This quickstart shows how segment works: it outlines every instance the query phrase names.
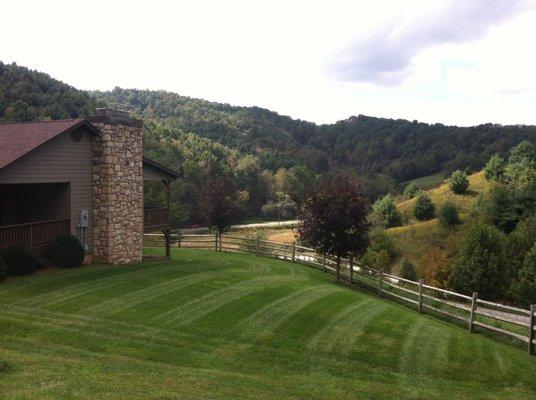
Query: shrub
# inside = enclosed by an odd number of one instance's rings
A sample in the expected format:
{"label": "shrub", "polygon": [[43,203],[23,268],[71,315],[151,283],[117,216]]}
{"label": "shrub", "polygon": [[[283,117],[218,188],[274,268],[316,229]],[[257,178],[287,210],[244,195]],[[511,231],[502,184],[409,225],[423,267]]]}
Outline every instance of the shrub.
{"label": "shrub", "polygon": [[504,177],[506,164],[504,159],[497,154],[494,154],[489,160],[484,168],[484,174],[486,179],[491,181],[491,180],[499,182],[504,182]]}
{"label": "shrub", "polygon": [[452,174],[448,181],[450,190],[457,194],[462,194],[466,193],[469,185],[469,182],[466,173],[460,170],[455,170]]}
{"label": "shrub", "polygon": [[77,237],[70,235],[57,238],[53,241],[50,246],[46,248],[44,255],[48,262],[56,266],[64,268],[73,268],[81,265],[85,256],[85,252]]}
{"label": "shrub", "polygon": [[391,194],[387,194],[382,198],[377,200],[373,205],[373,214],[374,218],[381,227],[387,228],[399,226],[402,224],[402,217],[396,206],[396,202],[394,198]]}
{"label": "shrub", "polygon": [[401,267],[400,276],[405,279],[408,279],[413,281],[417,281],[418,277],[417,271],[414,264],[410,261],[406,259],[402,263]]}
{"label": "shrub", "polygon": [[421,189],[417,183],[415,182],[410,182],[406,187],[404,191],[404,197],[407,199],[411,199],[417,195],[421,190]]}
{"label": "shrub", "polygon": [[0,281],[4,280],[7,278],[8,272],[8,267],[6,263],[4,262],[2,258],[0,258]]}
{"label": "shrub", "polygon": [[377,252],[384,251],[388,254],[390,260],[392,260],[396,257],[396,253],[395,248],[393,241],[386,231],[382,229],[375,229],[371,234],[369,250]]}
{"label": "shrub", "polygon": [[389,255],[385,250],[376,251],[369,249],[363,256],[360,261],[363,266],[365,267],[383,271],[384,272],[389,272],[391,263]]}
{"label": "shrub", "polygon": [[456,225],[460,224],[460,219],[458,211],[455,205],[449,202],[447,202],[440,208],[439,213],[439,221],[442,226],[448,229],[450,229]]}
{"label": "shrub", "polygon": [[494,227],[481,224],[477,224],[471,228],[465,239],[463,244],[455,260],[451,278],[452,285],[455,290],[469,295],[473,292],[478,292],[480,297],[490,299],[494,299],[503,295],[506,282],[505,277],[506,273],[504,265],[504,243],[502,233]]}
{"label": "shrub", "polygon": [[33,255],[30,250],[21,245],[11,245],[2,251],[1,257],[8,266],[7,271],[9,275],[23,275],[33,273],[39,266],[37,259]]}
{"label": "shrub", "polygon": [[519,269],[517,282],[514,286],[514,296],[518,304],[527,307],[532,304],[536,304],[536,244],[527,254],[524,261],[523,266]]}
{"label": "shrub", "polygon": [[430,197],[424,192],[419,194],[416,200],[415,205],[413,211],[414,215],[418,220],[423,221],[429,220],[435,217],[435,206]]}
{"label": "shrub", "polygon": [[449,282],[451,273],[451,263],[445,251],[437,247],[431,247],[420,259],[418,266],[419,274],[424,280],[426,284],[442,288],[446,288]]}

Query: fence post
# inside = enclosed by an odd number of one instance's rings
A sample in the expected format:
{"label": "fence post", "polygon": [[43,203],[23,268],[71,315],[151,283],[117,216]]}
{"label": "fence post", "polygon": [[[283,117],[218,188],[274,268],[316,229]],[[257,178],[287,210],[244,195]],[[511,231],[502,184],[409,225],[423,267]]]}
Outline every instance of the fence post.
{"label": "fence post", "polygon": [[178,248],[182,247],[181,246],[182,233],[180,231],[178,234]]}
{"label": "fence post", "polygon": [[535,315],[536,311],[536,304],[532,304],[530,307],[529,328],[529,336],[528,334],[529,341],[529,354],[534,356],[535,352],[536,354],[534,346],[533,341],[534,340],[536,335],[535,331],[536,325],[536,319]]}
{"label": "fence post", "polygon": [[323,259],[322,270],[325,274],[326,270],[326,255],[327,254],[323,253]]}
{"label": "fence post", "polygon": [[293,242],[292,247],[292,262],[295,262],[296,248],[295,242]]}
{"label": "fence post", "polygon": [[215,245],[215,251],[218,251],[218,233],[216,232],[214,237]]}
{"label": "fence post", "polygon": [[473,332],[474,328],[475,313],[477,306],[478,293],[477,292],[473,292],[471,307],[471,309],[469,321],[469,332]]}
{"label": "fence post", "polygon": [[422,288],[422,284],[423,280],[421,279],[419,279],[418,286],[418,297],[419,295],[418,302],[418,309],[419,313],[423,313],[423,303]]}
{"label": "fence post", "polygon": [[353,256],[351,256],[350,259],[349,267],[350,283],[351,285],[353,282]]}
{"label": "fence post", "polygon": [[259,248],[258,250],[258,241],[259,241],[258,237],[255,237],[255,253],[258,257]]}
{"label": "fence post", "polygon": [[383,272],[381,269],[379,275],[379,279],[378,294],[380,298],[382,295],[382,284]]}

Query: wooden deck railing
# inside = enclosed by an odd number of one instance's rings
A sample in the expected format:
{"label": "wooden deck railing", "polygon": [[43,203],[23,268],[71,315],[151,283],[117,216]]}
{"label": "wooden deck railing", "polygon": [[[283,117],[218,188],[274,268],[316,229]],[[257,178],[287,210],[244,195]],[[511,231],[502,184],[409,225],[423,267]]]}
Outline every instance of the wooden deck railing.
{"label": "wooden deck railing", "polygon": [[55,239],[59,237],[70,233],[70,219],[60,219],[58,220],[53,220],[29,223],[4,226],[0,226],[0,249],[4,248],[10,245],[17,244],[30,248],[45,246],[49,244]]}
{"label": "wooden deck railing", "polygon": [[144,231],[147,232],[152,230],[165,229],[169,229],[169,210],[165,207],[160,208],[148,208],[144,209]]}

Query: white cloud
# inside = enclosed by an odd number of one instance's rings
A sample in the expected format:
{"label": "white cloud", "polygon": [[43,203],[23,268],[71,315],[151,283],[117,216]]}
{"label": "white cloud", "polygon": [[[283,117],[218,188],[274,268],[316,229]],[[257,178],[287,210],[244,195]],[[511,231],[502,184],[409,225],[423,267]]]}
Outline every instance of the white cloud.
{"label": "white cloud", "polygon": [[[536,0],[468,0],[458,4],[458,11],[446,8],[453,0],[383,0],[363,2],[341,0],[321,1],[192,1],[40,1],[20,0],[4,3],[0,37],[0,59],[40,70],[77,87],[87,89],[110,89],[116,86],[170,90],[185,95],[241,105],[257,105],[300,118],[321,122],[330,122],[360,113],[373,115],[463,124],[483,122],[536,123],[536,115],[533,111],[536,64],[532,41],[536,34],[536,14],[525,10]],[[326,73],[325,66],[333,62],[337,50],[358,43],[371,51],[360,67],[363,75],[367,65],[379,67],[364,80],[371,83],[339,81]],[[403,83],[394,87],[381,87],[373,84],[377,81]],[[381,54],[387,47],[396,57]],[[477,13],[476,9],[486,3],[485,12]]]}

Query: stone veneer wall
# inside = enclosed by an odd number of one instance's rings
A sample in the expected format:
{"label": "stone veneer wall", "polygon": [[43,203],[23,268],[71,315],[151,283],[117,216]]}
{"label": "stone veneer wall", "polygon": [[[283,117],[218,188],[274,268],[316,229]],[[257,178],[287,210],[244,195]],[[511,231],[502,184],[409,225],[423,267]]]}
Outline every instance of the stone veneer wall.
{"label": "stone veneer wall", "polygon": [[93,144],[93,262],[113,264],[139,263],[142,259],[143,218],[142,140],[141,125],[140,121],[130,124],[126,121],[116,121],[112,118],[97,117],[89,119],[101,132]]}

